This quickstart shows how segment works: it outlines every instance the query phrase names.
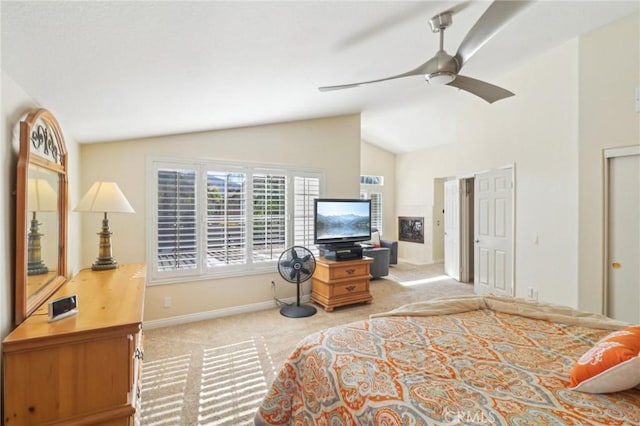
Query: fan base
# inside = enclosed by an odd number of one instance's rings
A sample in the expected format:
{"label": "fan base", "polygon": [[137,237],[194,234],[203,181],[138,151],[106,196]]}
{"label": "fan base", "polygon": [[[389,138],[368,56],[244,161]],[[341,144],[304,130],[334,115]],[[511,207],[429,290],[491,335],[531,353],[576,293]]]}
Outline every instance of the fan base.
{"label": "fan base", "polygon": [[282,307],[280,311],[281,315],[292,318],[297,318],[308,317],[314,315],[317,311],[315,307],[308,305],[293,305],[287,306]]}

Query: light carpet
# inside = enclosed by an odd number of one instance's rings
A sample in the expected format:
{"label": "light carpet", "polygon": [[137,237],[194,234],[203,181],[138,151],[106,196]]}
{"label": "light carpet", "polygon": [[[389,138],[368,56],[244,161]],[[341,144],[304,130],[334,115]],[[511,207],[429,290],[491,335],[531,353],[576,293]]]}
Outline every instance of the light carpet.
{"label": "light carpet", "polygon": [[460,283],[443,274],[443,265],[414,265],[402,263],[390,268],[388,277],[371,281],[370,290],[374,300],[369,304],[358,304],[337,308],[327,313],[318,306],[318,313],[308,318],[288,318],[281,315],[278,308],[145,331],[145,355],[142,370],[142,409],[141,423],[146,426],[209,425],[251,425],[258,406],[278,371],[299,340],[311,333],[333,326],[366,319],[373,313],[384,312],[408,303],[450,295],[473,294],[473,285]]}

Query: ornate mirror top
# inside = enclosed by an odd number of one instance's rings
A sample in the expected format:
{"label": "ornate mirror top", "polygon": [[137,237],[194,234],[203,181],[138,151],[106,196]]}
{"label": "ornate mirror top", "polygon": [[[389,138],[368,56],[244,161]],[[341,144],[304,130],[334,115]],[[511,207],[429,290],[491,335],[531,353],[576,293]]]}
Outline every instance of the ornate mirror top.
{"label": "ornate mirror top", "polygon": [[62,156],[59,147],[61,142],[57,140],[56,132],[52,129],[50,124],[40,118],[32,127],[30,138],[31,142],[30,149],[32,155],[35,154],[51,162],[62,165]]}

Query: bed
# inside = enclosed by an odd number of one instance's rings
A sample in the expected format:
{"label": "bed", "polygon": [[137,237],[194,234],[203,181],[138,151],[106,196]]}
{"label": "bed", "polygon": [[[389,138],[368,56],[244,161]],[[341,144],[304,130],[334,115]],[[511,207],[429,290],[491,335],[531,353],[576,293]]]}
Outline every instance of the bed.
{"label": "bed", "polygon": [[[369,319],[331,328],[309,335],[299,343],[283,366],[263,400],[255,417],[256,425],[402,425],[477,424],[640,425],[640,390],[633,388],[619,392],[589,393],[570,388],[569,380],[577,361],[609,334],[628,325],[601,316],[557,306],[498,296],[469,296],[439,299],[434,301],[406,305],[388,313],[374,315]],[[640,365],[634,363],[633,374]]]}

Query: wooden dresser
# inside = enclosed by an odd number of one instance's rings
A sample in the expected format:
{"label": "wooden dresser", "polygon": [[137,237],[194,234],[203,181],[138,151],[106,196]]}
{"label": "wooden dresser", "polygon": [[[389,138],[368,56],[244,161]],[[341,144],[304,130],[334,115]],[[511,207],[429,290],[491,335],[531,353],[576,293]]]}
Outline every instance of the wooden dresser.
{"label": "wooden dresser", "polygon": [[369,291],[370,271],[370,265],[374,260],[365,256],[361,259],[338,261],[329,260],[320,256],[316,261],[316,268],[312,280],[312,301],[322,305],[326,311],[331,312],[335,307],[362,302],[367,303],[372,302],[372,297]]}
{"label": "wooden dresser", "polygon": [[4,398],[4,424],[8,426],[43,424],[68,425],[131,425],[135,423],[140,390],[138,381],[142,356],[142,324],[145,283],[145,264],[132,264],[106,271],[84,270],[68,281],[49,300],[73,294],[78,296],[78,314],[48,323],[48,300],[3,340]]}

